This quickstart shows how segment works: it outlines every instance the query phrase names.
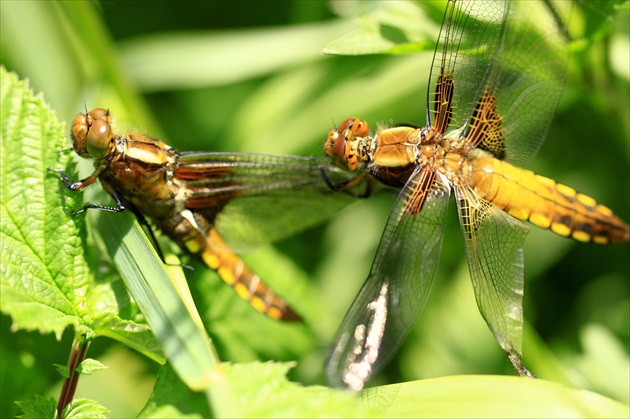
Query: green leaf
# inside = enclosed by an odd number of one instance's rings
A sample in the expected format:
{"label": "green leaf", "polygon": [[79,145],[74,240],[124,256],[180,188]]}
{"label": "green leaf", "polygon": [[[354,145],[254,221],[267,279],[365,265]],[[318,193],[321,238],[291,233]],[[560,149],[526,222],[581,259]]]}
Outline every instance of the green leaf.
{"label": "green leaf", "polygon": [[410,2],[388,2],[357,19],[358,28],[338,39],[329,43],[324,49],[324,53],[340,55],[396,54],[433,50],[435,46],[435,34],[439,29],[436,23],[423,13],[420,8]]}
{"label": "green leaf", "polygon": [[64,189],[57,176],[45,169],[68,163],[68,157],[63,155],[58,163],[56,152],[67,144],[64,126],[57,121],[53,111],[45,104],[41,95],[35,96],[26,82],[18,80],[17,76],[0,67],[1,86],[2,132],[0,175],[2,179],[0,205],[0,262],[2,292],[0,309],[13,318],[13,330],[38,330],[43,333],[53,332],[59,338],[67,325],[78,326],[86,313],[85,296],[88,285],[87,267],[82,255],[81,219],[70,219],[63,209],[75,206],[75,198],[60,190]]}
{"label": "green leaf", "polygon": [[333,416],[356,417],[373,417],[378,416],[379,408],[359,404],[355,394],[345,390],[332,389],[322,386],[304,386],[287,380],[286,375],[289,370],[294,367],[294,363],[253,362],[246,364],[225,365],[227,373],[239,398],[245,417],[329,417]]}
{"label": "green leaf", "polygon": [[107,336],[134,349],[159,363],[165,363],[165,355],[158,341],[148,325],[124,319],[110,313],[106,313],[101,316],[97,316],[94,320],[93,327],[95,328],[97,336]]}
{"label": "green leaf", "polygon": [[106,418],[110,410],[96,402],[96,401],[78,398],[69,403],[62,413],[62,419],[79,418]]}
{"label": "green leaf", "polygon": [[[121,45],[122,60],[125,67],[141,89],[145,91],[159,91],[166,87],[186,89],[218,84],[226,84],[245,79],[280,71],[285,68],[313,60],[313,51],[318,51],[331,36],[340,35],[350,29],[348,22],[331,22],[278,28],[268,28],[228,31],[172,33],[136,38]],[[251,56],[257,56],[256,65],[251,65]]]}
{"label": "green leaf", "polygon": [[[295,363],[253,362],[240,364],[223,363],[222,367],[235,393],[242,417],[495,417],[507,418],[512,417],[627,417],[629,412],[628,406],[588,391],[575,389],[545,380],[498,376],[455,376],[370,388],[358,393],[319,386],[304,386],[287,380],[286,375]],[[175,417],[193,412],[208,417],[207,411],[198,409],[202,396],[192,392],[177,378],[169,367],[165,366],[161,370],[151,398],[139,417]],[[228,401],[219,401],[215,408],[224,408],[221,404]]]}
{"label": "green leaf", "polygon": [[[58,175],[47,170],[48,167],[64,167],[71,177],[76,165],[70,161],[68,152],[58,155],[57,151],[68,145],[66,130],[40,95],[35,95],[25,81],[20,81],[14,73],[9,73],[1,66],[2,92],[2,156],[12,156],[0,160],[0,171],[2,178],[0,207],[1,277],[1,310],[13,318],[12,330],[37,330],[43,333],[55,333],[58,340],[66,326],[73,325],[75,329],[84,328],[91,334],[90,327],[98,328],[93,334],[123,339],[137,349],[147,349],[154,359],[162,359],[162,353],[143,327],[131,321],[120,319],[115,312],[126,303],[116,296],[109,282],[95,285],[85,258],[85,216],[73,216],[69,213],[82,205],[82,194],[69,191],[60,180]],[[127,329],[124,335],[119,333],[122,322]]]}
{"label": "green leaf", "polygon": [[62,377],[65,378],[69,378],[70,376],[70,372],[67,366],[59,364],[53,364],[53,365],[57,370]]}
{"label": "green leaf", "polygon": [[211,417],[210,408],[204,396],[200,393],[191,391],[189,387],[184,384],[169,364],[165,364],[160,370],[152,393],[149,399],[138,416],[142,418],[191,417]]}
{"label": "green leaf", "polygon": [[574,389],[555,383],[543,380],[501,376],[454,376],[385,386],[368,389],[362,393],[362,403],[384,407],[387,417],[480,417],[491,418],[525,417],[532,418],[540,417],[605,418],[619,417],[627,418],[630,414],[630,410],[628,406],[589,391]]}
{"label": "green leaf", "polygon": [[[300,417],[376,417],[380,409],[360,405],[355,393],[343,390],[335,390],[320,386],[304,386],[287,380],[286,375],[289,370],[294,367],[294,363],[253,362],[242,364],[225,363],[221,365],[237,397],[241,417],[285,417],[289,418]],[[192,392],[182,384],[169,367],[165,365],[160,372],[152,397],[139,416],[144,417],[179,417],[191,412],[195,412],[203,417],[209,416],[207,410],[199,409],[201,396]],[[212,409],[229,409],[225,404],[233,401],[219,399]]]}
{"label": "green leaf", "polygon": [[16,401],[16,403],[23,413],[17,417],[27,419],[36,419],[47,418],[54,419],[56,415],[56,402],[53,397],[47,398],[36,394],[33,400],[25,401]]}
{"label": "green leaf", "polygon": [[99,370],[109,368],[97,360],[89,358],[83,360],[77,368],[78,373],[86,375],[90,375],[94,372]]}
{"label": "green leaf", "polygon": [[[218,362],[217,357],[190,296],[184,277],[180,277],[177,286],[172,282],[157,254],[131,213],[124,212],[113,214],[99,214],[98,227],[120,273],[130,293],[134,298],[163,349],[167,357],[182,378],[188,385],[197,390],[208,390],[212,383],[212,374]],[[227,391],[225,385],[221,391]],[[110,217],[115,215],[115,220]]]}

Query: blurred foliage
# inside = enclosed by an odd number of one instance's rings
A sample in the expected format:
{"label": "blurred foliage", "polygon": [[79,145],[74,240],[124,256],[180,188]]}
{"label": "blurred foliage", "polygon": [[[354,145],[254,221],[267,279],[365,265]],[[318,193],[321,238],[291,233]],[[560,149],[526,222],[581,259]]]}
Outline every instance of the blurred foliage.
{"label": "blurred foliage", "polygon": [[[0,61],[43,94],[61,120],[69,121],[85,108],[108,107],[117,118],[118,131],[134,129],[157,136],[180,150],[220,150],[310,155],[319,155],[326,130],[350,116],[359,116],[371,123],[396,121],[423,124],[426,83],[435,39],[442,17],[443,3],[418,2],[418,42],[427,42],[425,51],[406,55],[324,56],[321,49],[357,28],[356,17],[379,14],[393,2],[250,1],[230,2],[0,2],[2,25]],[[245,257],[252,267],[305,316],[308,327],[281,325],[257,315],[212,273],[199,267],[189,276],[194,298],[222,359],[238,362],[260,359],[299,360],[291,378],[307,383],[323,383],[322,366],[329,342],[369,269],[393,197],[382,195],[354,204],[325,225]],[[525,246],[526,272],[525,317],[530,324],[525,339],[525,361],[539,376],[593,390],[627,403],[630,378],[628,355],[630,344],[630,249],[628,245],[602,246],[579,244],[533,228]],[[564,96],[544,147],[527,168],[592,195],[626,220],[630,219],[629,172],[630,125],[628,52],[629,48],[628,7],[610,11],[590,2],[573,16],[583,35],[572,56]],[[431,299],[400,355],[377,381],[386,383],[464,373],[511,374],[510,366],[476,310],[453,204],[449,217],[440,265]],[[53,337],[9,331],[10,319],[2,316],[2,400],[26,399],[34,393],[56,395],[54,363],[65,363],[71,336],[55,343]],[[101,339],[92,345],[90,356],[110,366],[106,373],[82,378],[78,392],[111,408],[113,417],[137,413],[149,394],[155,365],[113,342]],[[14,414],[14,407],[3,404],[1,416]],[[20,380],[11,371],[11,365],[22,365]],[[8,389],[7,381],[22,383]]]}

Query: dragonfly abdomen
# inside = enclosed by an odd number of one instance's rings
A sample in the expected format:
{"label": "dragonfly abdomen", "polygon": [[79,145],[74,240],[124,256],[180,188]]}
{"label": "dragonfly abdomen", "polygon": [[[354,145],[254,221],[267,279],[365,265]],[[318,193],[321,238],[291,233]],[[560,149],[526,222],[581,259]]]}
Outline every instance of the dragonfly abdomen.
{"label": "dragonfly abdomen", "polygon": [[240,297],[245,300],[256,310],[274,319],[286,321],[301,321],[300,317],[289,307],[287,303],[264,284],[258,275],[251,271],[239,257],[230,250],[212,226],[206,234],[201,230],[209,226],[199,226],[195,217],[190,213],[188,217],[184,215],[165,220],[160,227],[167,234],[177,243],[209,267],[217,272],[221,279],[233,288]]}
{"label": "dragonfly abdomen", "polygon": [[468,161],[468,169],[470,185],[479,196],[518,219],[528,221],[537,226],[548,229],[564,237],[570,237],[578,241],[602,244],[621,242],[630,240],[629,226],[604,206],[599,204],[592,198],[577,192],[572,188],[526,170],[518,168],[507,163],[493,158],[479,158]]}

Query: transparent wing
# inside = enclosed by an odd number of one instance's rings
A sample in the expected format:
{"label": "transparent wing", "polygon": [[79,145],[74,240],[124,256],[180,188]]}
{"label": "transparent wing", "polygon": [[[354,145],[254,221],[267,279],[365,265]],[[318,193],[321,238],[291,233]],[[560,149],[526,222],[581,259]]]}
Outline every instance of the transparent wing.
{"label": "transparent wing", "polygon": [[563,89],[568,58],[568,24],[572,2],[562,1],[550,2],[516,1],[511,3],[505,22],[503,34],[491,63],[483,94],[496,99],[496,109],[501,119],[502,136],[505,140],[504,155],[496,154],[491,143],[486,149],[499,157],[514,163],[521,163],[533,157],[542,144],[551,121],[553,117]]}
{"label": "transparent wing", "polygon": [[[187,192],[186,207],[197,214],[201,214],[209,223],[213,224],[231,249],[237,251],[248,251],[261,244],[271,242],[291,235],[321,222],[352,202],[358,196],[350,191],[335,192],[326,182],[336,185],[350,181],[356,177],[337,168],[324,158],[316,158],[240,153],[182,153],[178,159],[179,166],[174,177],[185,185]],[[366,184],[356,185],[357,193],[364,192]]]}
{"label": "transparent wing", "polygon": [[527,375],[527,370],[522,366],[521,355],[523,324],[523,311],[522,306],[524,286],[524,272],[523,245],[528,229],[524,224],[480,198],[468,187],[463,190],[455,187],[460,223],[465,244],[466,255],[478,307],[493,334],[519,373]]}
{"label": "transparent wing", "polygon": [[449,190],[433,171],[417,169],[402,190],[388,219],[370,274],[343,321],[329,354],[326,369],[329,380],[332,385],[359,389],[398,349],[415,321],[428,297],[441,249],[444,219],[449,197]]}
{"label": "transparent wing", "polygon": [[451,128],[462,128],[468,119],[470,110],[474,108],[478,97],[483,88],[483,83],[500,38],[507,6],[506,1],[458,1],[450,0],[447,5],[434,56],[429,80],[427,104],[427,123],[441,132],[446,131],[447,126]]}
{"label": "transparent wing", "polygon": [[480,147],[492,153],[495,157],[515,163],[521,163],[533,157],[543,142],[563,89],[568,58],[568,25],[572,1],[512,1],[460,1],[452,0],[448,2],[434,57],[429,84],[429,94],[427,103],[428,123],[440,132],[467,127],[462,136],[468,136],[469,131],[478,129],[476,114],[479,108],[491,103],[500,119],[495,135],[490,137],[472,136]]}

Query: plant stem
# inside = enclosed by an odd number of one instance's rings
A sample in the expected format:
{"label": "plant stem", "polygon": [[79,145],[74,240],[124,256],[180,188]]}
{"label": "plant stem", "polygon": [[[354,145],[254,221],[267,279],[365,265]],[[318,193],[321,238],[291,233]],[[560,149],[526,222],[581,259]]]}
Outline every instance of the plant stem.
{"label": "plant stem", "polygon": [[64,382],[59,399],[57,410],[57,417],[60,418],[63,410],[72,400],[74,396],[80,374],[77,370],[78,367],[85,358],[90,344],[90,340],[86,339],[84,335],[77,335],[74,339],[68,363],[69,376]]}

